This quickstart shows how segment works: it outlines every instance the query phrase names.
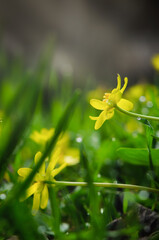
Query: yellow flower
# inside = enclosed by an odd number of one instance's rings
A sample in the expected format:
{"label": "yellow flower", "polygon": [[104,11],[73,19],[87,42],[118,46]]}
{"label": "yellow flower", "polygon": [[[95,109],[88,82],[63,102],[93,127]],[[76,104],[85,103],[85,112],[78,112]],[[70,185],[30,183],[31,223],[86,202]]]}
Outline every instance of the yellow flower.
{"label": "yellow flower", "polygon": [[[72,148],[69,147],[69,141],[70,141],[68,133],[63,133],[65,134],[61,134],[56,144],[55,149],[60,148],[60,154],[59,163],[61,163],[61,164],[65,162],[69,165],[74,165],[78,163],[79,163],[80,156],[79,151],[78,149]],[[52,136],[53,138],[53,135],[55,131],[53,128],[49,129],[43,128],[40,132],[36,131],[33,132],[30,136],[30,138],[38,144],[45,146],[47,142],[48,141],[49,141]]]}
{"label": "yellow flower", "polygon": [[151,61],[153,66],[155,70],[159,71],[159,54],[155,54],[152,58]]}
{"label": "yellow flower", "polygon": [[75,165],[79,163],[80,155],[79,150],[74,148],[68,148],[64,151],[61,151],[61,156],[60,154],[59,162],[60,164],[65,163],[67,163],[68,167],[69,166]]}
{"label": "yellow flower", "polygon": [[[55,181],[54,178],[57,174],[63,170],[66,166],[71,165],[65,161],[63,161],[60,165],[60,157],[61,155],[59,147],[58,149],[51,154],[50,160],[48,165],[46,169],[45,161],[42,165],[38,172],[35,176],[33,180],[33,184],[27,189],[26,194],[24,200],[32,195],[34,195],[33,200],[33,208],[32,206],[33,214],[35,215],[40,207],[41,209],[45,209],[47,205],[49,196],[48,189],[48,185],[45,181]],[[31,173],[32,169],[30,168],[19,168],[18,173],[23,180]],[[40,159],[42,155],[42,153],[41,152],[37,152],[34,159],[35,163],[36,164]],[[57,164],[59,166],[56,168]]]}
{"label": "yellow flower", "polygon": [[53,135],[55,130],[52,128],[48,130],[49,129],[43,128],[42,128],[40,132],[36,131],[33,132],[30,136],[31,139],[38,144],[45,145],[47,141],[49,141]]}
{"label": "yellow flower", "polygon": [[117,88],[113,89],[111,93],[105,93],[102,101],[96,99],[92,99],[91,98],[90,103],[95,109],[102,110],[103,110],[98,117],[94,117],[90,116],[90,117],[92,120],[96,120],[95,127],[96,130],[100,128],[105,121],[112,118],[114,114],[114,110],[116,106],[128,111],[132,109],[133,107],[133,103],[121,97],[124,91],[126,88],[128,82],[128,78],[126,76],[124,79],[124,85],[121,89],[121,79],[119,73],[117,76]]}

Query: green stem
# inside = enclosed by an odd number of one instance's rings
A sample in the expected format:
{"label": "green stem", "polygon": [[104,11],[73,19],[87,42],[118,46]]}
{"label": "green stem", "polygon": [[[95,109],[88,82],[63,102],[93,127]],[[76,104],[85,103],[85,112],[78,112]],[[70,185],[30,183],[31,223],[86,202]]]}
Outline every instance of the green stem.
{"label": "green stem", "polygon": [[159,117],[149,116],[140,114],[127,111],[123,109],[116,105],[115,108],[119,111],[132,117],[141,118],[147,119],[148,120],[152,120],[159,121]]}
{"label": "green stem", "polygon": [[[159,193],[159,189],[152,188],[148,187],[135,185],[127,184],[110,183],[93,182],[93,185],[98,187],[115,188],[129,189],[137,191],[141,191],[141,190],[157,193]],[[45,181],[45,183],[49,184],[53,184],[59,186],[88,186],[88,183],[86,182],[78,182],[62,181]]]}

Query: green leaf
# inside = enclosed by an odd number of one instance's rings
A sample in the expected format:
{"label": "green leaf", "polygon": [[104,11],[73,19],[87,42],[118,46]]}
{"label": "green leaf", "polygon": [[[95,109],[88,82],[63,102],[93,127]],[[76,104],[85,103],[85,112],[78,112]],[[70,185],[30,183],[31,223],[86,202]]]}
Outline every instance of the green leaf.
{"label": "green leaf", "polygon": [[[118,156],[125,162],[135,165],[149,166],[149,153],[147,148],[119,148],[117,151]],[[151,149],[152,158],[154,166],[159,166],[159,149]]]}

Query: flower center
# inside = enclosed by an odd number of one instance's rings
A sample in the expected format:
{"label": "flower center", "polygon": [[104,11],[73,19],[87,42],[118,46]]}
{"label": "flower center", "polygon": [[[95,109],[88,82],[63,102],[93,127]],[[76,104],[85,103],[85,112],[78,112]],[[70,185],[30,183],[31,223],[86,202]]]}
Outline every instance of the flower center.
{"label": "flower center", "polygon": [[110,108],[113,108],[115,105],[114,101],[110,100],[112,99],[107,99],[106,102]]}

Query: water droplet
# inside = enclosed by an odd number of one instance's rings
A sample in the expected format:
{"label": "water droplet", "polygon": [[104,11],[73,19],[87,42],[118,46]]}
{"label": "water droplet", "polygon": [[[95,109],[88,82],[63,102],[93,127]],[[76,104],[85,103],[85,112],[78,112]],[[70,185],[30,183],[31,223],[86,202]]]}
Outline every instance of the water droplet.
{"label": "water droplet", "polygon": [[146,97],[145,96],[141,96],[139,99],[140,102],[145,102],[146,101]]}
{"label": "water droplet", "polygon": [[149,112],[148,108],[143,108],[142,110],[142,114],[148,114]]}
{"label": "water droplet", "polygon": [[81,143],[82,141],[82,137],[77,137],[76,140],[76,142]]}
{"label": "water droplet", "polygon": [[1,195],[0,193],[0,199],[2,200],[6,199],[6,194],[2,193]]}
{"label": "water droplet", "polygon": [[141,117],[139,117],[136,119],[140,121],[141,119]]}
{"label": "water droplet", "polygon": [[141,190],[138,195],[140,196],[138,197],[142,200],[147,200],[149,196],[149,193],[147,191],[143,190]]}
{"label": "water droplet", "polygon": [[150,101],[147,102],[147,107],[150,108],[154,107],[153,106],[153,103]]}
{"label": "water droplet", "polygon": [[90,227],[90,223],[86,222],[85,225],[88,229]]}
{"label": "water droplet", "polygon": [[103,214],[104,213],[104,209],[102,207],[100,210],[101,214]]}
{"label": "water droplet", "polygon": [[61,232],[65,232],[68,231],[69,227],[69,224],[67,223],[62,222],[64,223],[60,224],[60,228]]}

